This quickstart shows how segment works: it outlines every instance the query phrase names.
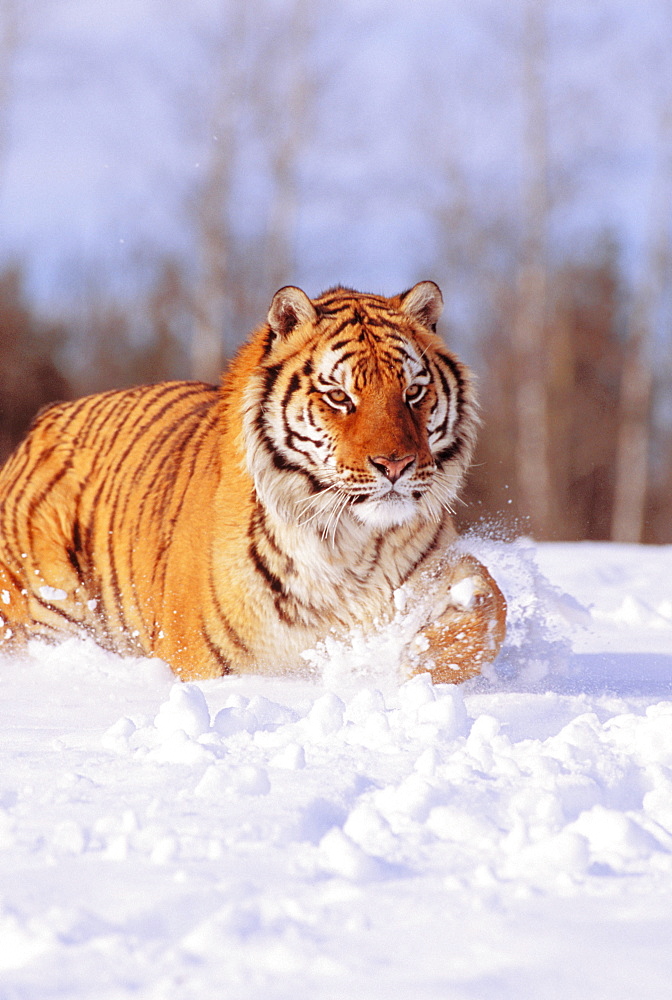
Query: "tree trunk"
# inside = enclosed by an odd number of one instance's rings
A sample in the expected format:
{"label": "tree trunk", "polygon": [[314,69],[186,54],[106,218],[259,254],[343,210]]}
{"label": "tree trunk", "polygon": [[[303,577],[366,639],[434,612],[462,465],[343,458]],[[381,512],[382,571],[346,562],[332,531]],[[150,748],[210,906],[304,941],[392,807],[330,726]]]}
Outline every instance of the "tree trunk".
{"label": "tree trunk", "polygon": [[527,175],[525,183],[523,249],[517,284],[517,305],[512,334],[517,365],[516,380],[514,388],[516,421],[515,464],[520,507],[529,518],[532,532],[539,537],[546,537],[551,526],[551,479],[548,454],[548,412],[544,339],[547,308],[547,269],[546,258],[548,199],[547,172],[547,113],[543,83],[543,65],[545,57],[545,3],[540,0],[529,0],[525,17],[524,56],[524,94],[526,123],[525,152]]}
{"label": "tree trunk", "polygon": [[647,267],[632,312],[627,349],[621,377],[620,417],[617,444],[616,467],[611,537],[615,542],[641,543],[644,531],[649,477],[649,460],[653,387],[653,376],[651,344],[656,321],[656,312],[664,292],[666,277],[670,262],[669,225],[672,207],[672,103],[665,108],[661,120],[661,151],[651,204],[651,236]]}
{"label": "tree trunk", "polygon": [[643,533],[648,480],[651,396],[652,392],[652,372],[650,363],[646,356],[649,337],[649,321],[648,310],[642,309],[643,315],[638,323],[638,329],[631,336],[623,366],[621,380],[620,415],[616,454],[614,500],[611,536],[614,542],[640,543]]}
{"label": "tree trunk", "polygon": [[228,207],[229,181],[228,150],[218,148],[213,151],[213,162],[201,196],[199,208],[199,240],[200,272],[195,294],[194,321],[191,343],[191,375],[195,379],[211,382],[218,382],[224,363],[224,340],[227,327],[227,276],[230,253],[228,225],[224,215]]}
{"label": "tree trunk", "polygon": [[20,17],[16,0],[2,0],[0,7],[0,182],[1,184],[7,158],[9,145],[9,122],[10,118],[9,109],[12,82],[11,78],[14,60],[20,39]]}
{"label": "tree trunk", "polygon": [[275,189],[269,219],[266,250],[269,292],[273,292],[291,280],[294,267],[292,248],[292,237],[296,222],[298,198],[297,193],[297,162],[308,127],[312,102],[314,81],[309,80],[306,55],[309,51],[312,33],[312,0],[297,0],[287,12],[288,27],[283,54],[291,73],[287,96],[280,107],[273,108],[277,137],[272,156],[272,166]]}

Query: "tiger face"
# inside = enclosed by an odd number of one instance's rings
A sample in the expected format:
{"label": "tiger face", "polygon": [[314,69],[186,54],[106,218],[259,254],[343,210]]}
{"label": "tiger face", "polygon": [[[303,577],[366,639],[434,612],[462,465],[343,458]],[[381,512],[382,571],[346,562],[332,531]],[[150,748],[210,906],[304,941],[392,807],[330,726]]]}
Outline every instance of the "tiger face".
{"label": "tiger face", "polygon": [[427,281],[392,299],[371,295],[354,296],[350,290],[335,288],[312,302],[299,288],[287,287],[275,294],[269,313],[263,361],[248,390],[245,425],[249,468],[261,499],[284,519],[312,525],[324,535],[334,534],[350,518],[374,530],[384,531],[419,518],[439,521],[453,501],[471,457],[477,423],[474,394],[468,370],[447,350],[434,331],[444,303],[437,285]]}

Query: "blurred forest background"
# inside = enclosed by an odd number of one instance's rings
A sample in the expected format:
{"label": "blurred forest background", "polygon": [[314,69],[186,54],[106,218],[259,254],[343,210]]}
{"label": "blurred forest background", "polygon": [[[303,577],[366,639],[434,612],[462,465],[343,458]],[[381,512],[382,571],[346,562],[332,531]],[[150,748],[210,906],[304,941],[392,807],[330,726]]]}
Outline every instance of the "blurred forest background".
{"label": "blurred forest background", "polygon": [[314,295],[337,282],[392,295],[427,277],[439,282],[446,302],[442,336],[478,372],[484,427],[459,518],[543,538],[672,543],[672,0],[383,0],[90,0],[0,0],[0,459],[5,457],[45,402],[117,386],[172,377],[217,380],[222,366],[248,332],[265,318],[273,291],[289,282]]}

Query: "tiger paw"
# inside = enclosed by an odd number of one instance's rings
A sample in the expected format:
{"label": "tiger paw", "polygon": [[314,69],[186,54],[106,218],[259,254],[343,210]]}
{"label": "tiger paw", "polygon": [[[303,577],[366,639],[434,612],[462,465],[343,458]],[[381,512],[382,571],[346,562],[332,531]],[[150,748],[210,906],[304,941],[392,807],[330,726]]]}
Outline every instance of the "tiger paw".
{"label": "tiger paw", "polygon": [[506,603],[503,595],[489,572],[474,558],[467,556],[452,568],[447,581],[447,602],[443,610],[419,631],[410,645],[408,666],[412,674],[429,672],[435,683],[460,683],[481,673],[484,667],[496,659],[505,637]]}

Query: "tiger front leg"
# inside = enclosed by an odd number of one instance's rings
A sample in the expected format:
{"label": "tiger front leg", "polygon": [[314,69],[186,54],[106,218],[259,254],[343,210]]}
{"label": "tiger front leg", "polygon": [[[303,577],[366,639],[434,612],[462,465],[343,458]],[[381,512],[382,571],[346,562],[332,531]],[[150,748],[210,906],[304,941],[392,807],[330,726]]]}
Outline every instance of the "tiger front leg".
{"label": "tiger front leg", "polygon": [[484,667],[495,660],[503,643],[506,629],[506,604],[504,596],[486,568],[472,556],[464,555],[456,562],[443,567],[438,580],[434,574],[430,589],[433,593],[433,604],[427,623],[418,632],[410,644],[408,652],[408,667],[411,674],[429,672],[435,683],[460,683],[481,673]]}

